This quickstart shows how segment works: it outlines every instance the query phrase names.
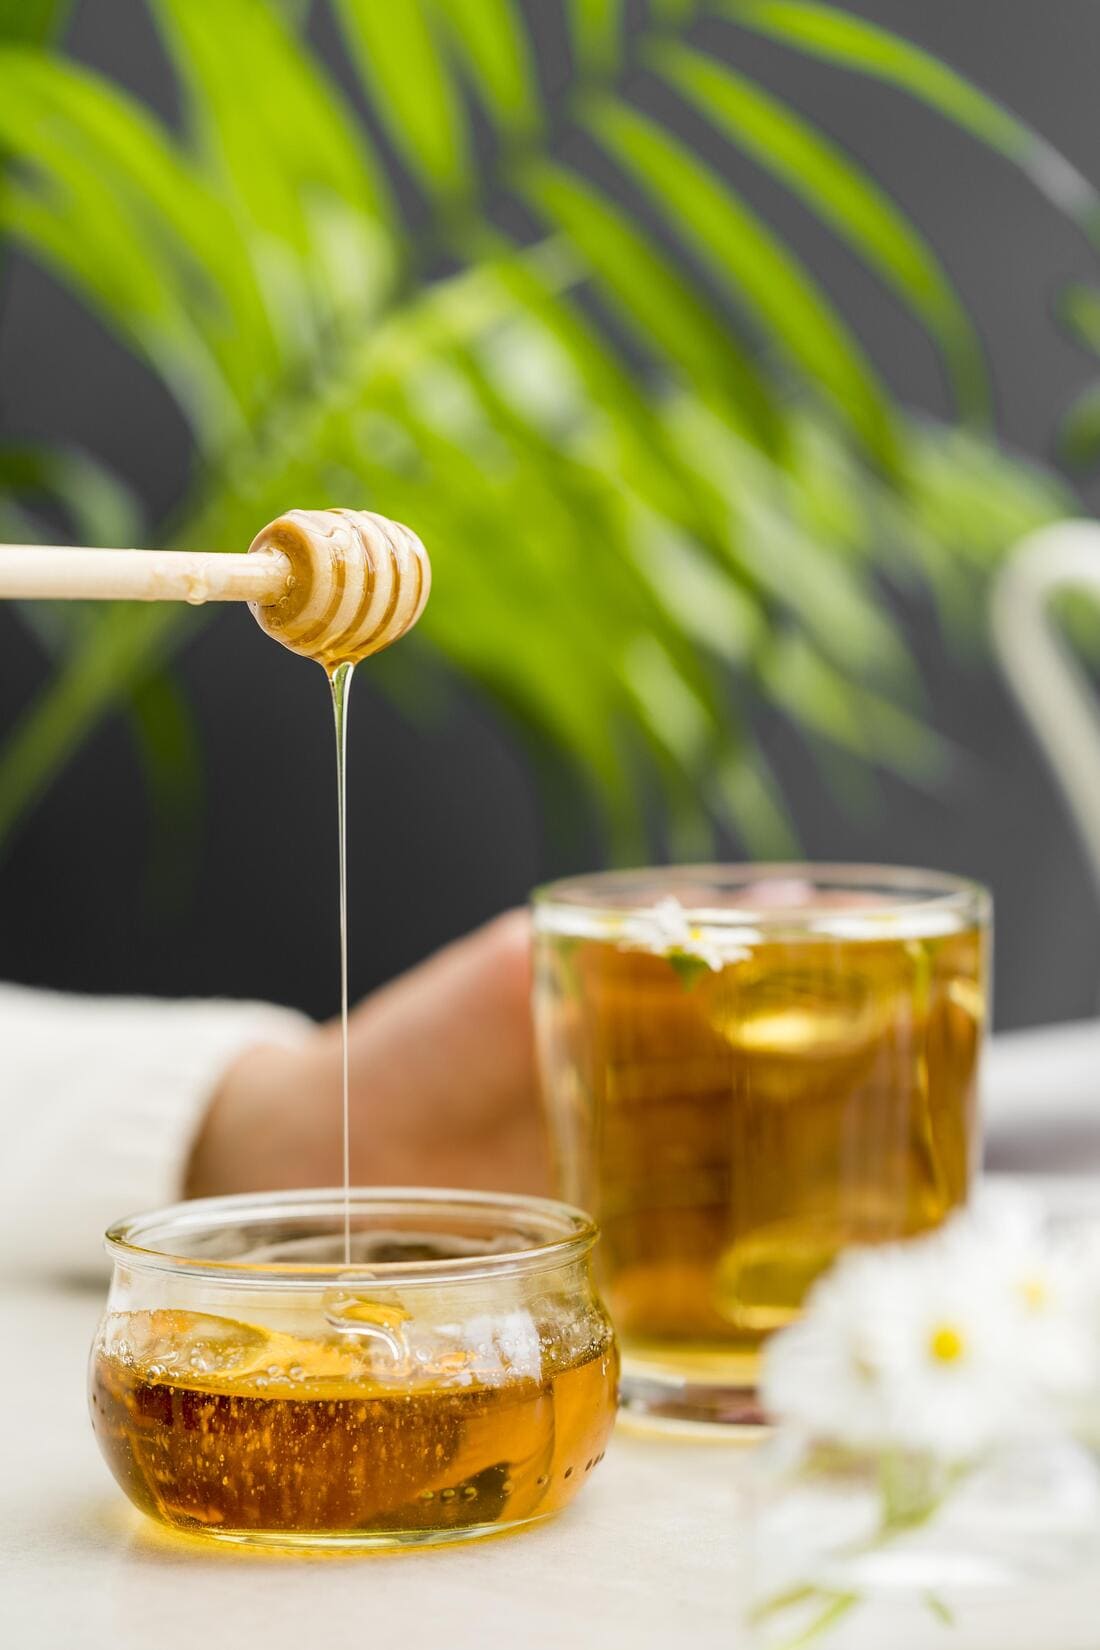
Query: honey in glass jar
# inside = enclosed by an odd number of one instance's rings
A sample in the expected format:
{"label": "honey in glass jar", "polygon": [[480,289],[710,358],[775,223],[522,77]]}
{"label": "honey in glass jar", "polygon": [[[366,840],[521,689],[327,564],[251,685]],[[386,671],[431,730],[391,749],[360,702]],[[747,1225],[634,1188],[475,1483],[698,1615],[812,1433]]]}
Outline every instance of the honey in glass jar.
{"label": "honey in glass jar", "polygon": [[141,1511],[177,1529],[243,1542],[381,1546],[467,1538],[546,1518],[572,1499],[603,1456],[615,1411],[617,1356],[609,1320],[593,1288],[589,1257],[595,1229],[583,1215],[543,1200],[446,1193],[352,1193],[352,1262],[343,1262],[343,1194],[313,1193],[205,1200],[116,1228],[109,1235],[117,1272],[91,1357],[90,1402],[99,1444],[118,1482]]}

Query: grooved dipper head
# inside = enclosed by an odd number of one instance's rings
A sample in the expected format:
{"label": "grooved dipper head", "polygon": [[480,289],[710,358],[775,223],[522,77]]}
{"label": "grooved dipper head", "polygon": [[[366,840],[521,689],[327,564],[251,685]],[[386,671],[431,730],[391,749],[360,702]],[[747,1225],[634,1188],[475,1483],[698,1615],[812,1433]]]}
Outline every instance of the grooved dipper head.
{"label": "grooved dipper head", "polygon": [[289,559],[290,573],[286,594],[272,605],[248,604],[262,630],[291,650],[331,669],[340,664],[354,663],[385,648],[406,633],[418,620],[430,592],[431,572],[428,556],[418,537],[407,528],[375,513],[340,509],[292,510],[263,528],[250,546],[250,552],[279,550]]}

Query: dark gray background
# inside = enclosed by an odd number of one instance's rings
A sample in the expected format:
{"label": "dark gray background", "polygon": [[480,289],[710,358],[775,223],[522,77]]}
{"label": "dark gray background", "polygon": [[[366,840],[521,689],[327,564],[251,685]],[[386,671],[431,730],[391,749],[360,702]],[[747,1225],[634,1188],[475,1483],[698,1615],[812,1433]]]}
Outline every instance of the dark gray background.
{"label": "dark gray background", "polygon": [[[0,976],[73,989],[266,996],[328,1014],[337,1002],[331,736],[322,673],[270,646],[241,611],[223,612],[190,646],[179,666],[200,723],[207,768],[201,821],[191,841],[174,844],[174,874],[157,876],[146,792],[126,728],[114,721],[97,734],[25,824],[0,865]],[[998,914],[997,1021],[1008,1026],[1091,1014],[1100,984],[1100,923],[1082,858],[1048,776],[985,657],[963,662],[943,648],[927,611],[910,615],[939,727],[963,750],[952,783],[936,797],[885,782],[877,808],[854,815],[826,792],[798,737],[779,725],[766,728],[808,856],[931,864],[982,878],[993,886]],[[354,692],[351,748],[353,986],[360,993],[489,914],[523,898],[534,881],[599,859],[599,840],[586,825],[567,844],[543,825],[519,742],[485,705],[458,689],[431,726],[413,728],[373,689],[365,670]],[[1090,377],[1091,361],[1058,331],[1052,305],[1067,278],[1095,275],[1094,261],[1078,237],[1011,168],[892,92],[706,23],[697,37],[783,89],[862,159],[924,227],[975,313],[993,364],[1003,438],[1024,453],[1049,455],[1060,414]],[[85,444],[134,482],[156,519],[181,495],[189,464],[187,432],[168,398],[63,289],[16,257],[5,271],[0,312],[0,436]],[[1100,59],[1100,7],[1086,0],[882,0],[850,8],[910,35],[1004,99],[1100,184],[1096,80]],[[906,403],[935,412],[944,406],[934,358],[915,328],[822,230],[749,168],[740,182],[789,234],[858,322],[875,360]],[[174,82],[140,0],[84,0],[68,28],[68,48],[165,111],[175,110]],[[0,730],[7,726],[44,677],[44,660],[11,615],[0,612]],[[555,2],[531,0],[546,87],[561,83],[567,64]],[[321,849],[325,874],[303,874]]]}

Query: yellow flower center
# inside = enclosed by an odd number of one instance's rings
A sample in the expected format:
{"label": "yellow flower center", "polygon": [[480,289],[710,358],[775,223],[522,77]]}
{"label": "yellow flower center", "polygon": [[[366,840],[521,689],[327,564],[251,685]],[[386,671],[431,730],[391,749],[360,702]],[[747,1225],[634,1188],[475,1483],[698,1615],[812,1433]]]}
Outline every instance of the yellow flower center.
{"label": "yellow flower center", "polygon": [[957,1362],[964,1357],[966,1349],[965,1339],[960,1331],[952,1324],[942,1324],[935,1328],[929,1338],[928,1347],[931,1357],[936,1362],[949,1365]]}
{"label": "yellow flower center", "polygon": [[1034,1312],[1040,1312],[1049,1304],[1049,1292],[1046,1284],[1042,1278],[1033,1276],[1021,1280],[1019,1284],[1019,1291],[1027,1310]]}
{"label": "yellow flower center", "polygon": [[859,1380],[869,1384],[877,1379],[877,1369],[870,1356],[858,1348],[853,1354],[852,1365],[853,1371]]}

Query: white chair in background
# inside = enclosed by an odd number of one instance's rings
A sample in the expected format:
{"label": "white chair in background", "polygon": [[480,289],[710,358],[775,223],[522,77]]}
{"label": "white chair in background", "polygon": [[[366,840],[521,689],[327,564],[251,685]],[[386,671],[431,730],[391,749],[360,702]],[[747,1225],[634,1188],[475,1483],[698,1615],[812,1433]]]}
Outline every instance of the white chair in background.
{"label": "white chair in background", "polygon": [[[994,586],[991,609],[993,641],[1003,673],[1058,782],[1085,851],[1100,900],[1100,710],[1087,674],[1062,636],[1050,610],[1057,594],[1072,590],[1090,593],[1100,607],[1100,523],[1070,520],[1044,528],[1025,538],[1007,561]],[[1007,1034],[994,1039],[987,1060],[984,1083],[992,1163],[1002,1168],[1093,1174],[1100,1165],[1100,1021]]]}
{"label": "white chair in background", "polygon": [[1089,680],[1053,621],[1049,607],[1054,596],[1072,590],[1091,592],[1100,607],[1100,523],[1068,520],[1044,528],[1024,539],[1008,560],[994,586],[991,615],[993,639],[1005,677],[1048,760],[1061,787],[1087,855],[1100,898],[1100,716]]}

